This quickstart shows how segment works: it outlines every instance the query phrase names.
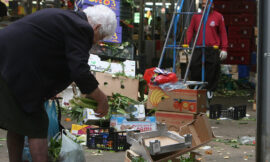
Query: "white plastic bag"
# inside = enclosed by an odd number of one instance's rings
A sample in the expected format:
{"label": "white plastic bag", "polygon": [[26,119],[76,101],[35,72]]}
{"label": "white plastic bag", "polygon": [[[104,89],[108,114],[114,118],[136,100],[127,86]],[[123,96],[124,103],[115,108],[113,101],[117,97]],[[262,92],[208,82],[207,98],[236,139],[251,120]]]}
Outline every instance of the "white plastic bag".
{"label": "white plastic bag", "polygon": [[[85,159],[83,150],[82,146],[78,143],[77,143],[73,140],[76,140],[76,137],[72,135],[72,134],[68,132],[70,131],[62,130],[62,136],[60,132],[59,133],[55,135],[54,139],[59,140],[61,140],[61,149],[58,158],[57,162],[85,162]],[[49,142],[49,146],[50,148],[50,144]],[[53,159],[50,160],[54,161]]]}
{"label": "white plastic bag", "polygon": [[61,150],[59,156],[59,161],[62,162],[85,162],[85,159],[83,150],[81,145],[73,141],[76,140],[76,137],[69,133],[69,131],[62,130],[62,145]]}

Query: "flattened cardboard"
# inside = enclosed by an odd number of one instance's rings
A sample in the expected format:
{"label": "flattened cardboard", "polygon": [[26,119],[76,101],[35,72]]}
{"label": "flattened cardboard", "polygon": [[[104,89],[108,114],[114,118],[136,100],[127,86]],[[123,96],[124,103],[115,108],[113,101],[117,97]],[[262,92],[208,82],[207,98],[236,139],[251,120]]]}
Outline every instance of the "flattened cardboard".
{"label": "flattened cardboard", "polygon": [[95,76],[99,83],[99,88],[108,96],[112,96],[113,93],[118,93],[122,95],[126,96],[132,99],[137,100],[138,96],[139,81],[136,79],[134,79],[126,77],[118,76],[120,77],[112,77],[112,75],[107,73],[96,72],[95,75]]}
{"label": "flattened cardboard", "polygon": [[[180,132],[179,133],[181,136],[185,134],[191,133],[192,135],[192,147],[190,148],[184,149],[180,151],[172,152],[155,156],[151,156],[152,162],[164,162],[170,160],[174,161],[176,157],[178,157],[186,153],[196,149],[209,142],[214,138],[211,127],[205,114],[199,114],[194,121],[180,128]],[[139,155],[130,150],[126,150],[126,157],[125,162],[130,162],[132,161],[132,157],[139,157]]]}
{"label": "flattened cardboard", "polygon": [[182,127],[180,127],[180,131],[179,134],[182,135],[189,133],[193,134],[192,135],[192,147],[195,147],[201,145],[210,141],[214,136],[211,127],[205,114],[202,114],[198,115],[196,120],[195,120],[191,123]]}
{"label": "flattened cardboard", "polygon": [[196,116],[194,114],[186,113],[171,112],[163,111],[156,111],[155,116],[156,116],[156,120],[161,123],[165,123],[169,131],[175,131],[179,132],[180,128],[181,127],[191,122],[195,119]]}
{"label": "flattened cardboard", "polygon": [[147,103],[147,109],[151,109],[155,108],[158,110],[177,112],[194,113],[196,114],[201,112],[205,113],[206,111],[206,100],[207,102],[206,94],[206,90],[183,89],[178,89],[170,91],[165,91],[160,88],[157,86],[149,86],[148,100]]}

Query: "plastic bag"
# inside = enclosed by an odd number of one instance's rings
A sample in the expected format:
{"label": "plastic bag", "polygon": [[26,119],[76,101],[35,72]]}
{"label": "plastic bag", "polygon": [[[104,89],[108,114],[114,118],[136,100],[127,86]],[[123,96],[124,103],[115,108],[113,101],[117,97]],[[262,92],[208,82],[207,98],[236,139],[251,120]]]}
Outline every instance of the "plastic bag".
{"label": "plastic bag", "polygon": [[147,84],[149,84],[151,80],[155,73],[154,70],[157,68],[155,67],[147,69],[146,69],[144,74],[144,78],[143,76],[144,80],[146,80]]}
{"label": "plastic bag", "polygon": [[[46,101],[44,105],[46,111],[48,116],[49,121],[48,134],[48,141],[56,135],[59,131],[58,119],[56,111],[56,106],[55,101],[52,101],[51,103],[48,101]],[[23,151],[23,161],[33,162],[31,156],[28,142],[28,138],[26,136],[25,139]]]}
{"label": "plastic bag", "polygon": [[81,145],[73,141],[76,140],[76,137],[69,133],[69,131],[63,130],[62,135],[62,143],[61,150],[59,156],[59,162],[85,162],[85,159],[83,150]]}
{"label": "plastic bag", "polygon": [[178,79],[175,73],[166,71],[162,69],[158,68],[149,68],[151,69],[146,69],[145,73],[144,74],[144,78],[147,82],[147,84],[152,83],[156,84],[157,85],[166,83],[171,82],[177,82],[178,80]]}
{"label": "plastic bag", "polygon": [[239,139],[240,144],[244,144],[242,145],[249,144],[255,144],[256,143],[255,139],[256,141],[255,137],[244,136]]}
{"label": "plastic bag", "polygon": [[154,84],[158,84],[157,85],[166,83],[171,82],[177,82],[178,80],[178,79],[175,73],[170,73],[166,75],[161,74],[155,77],[154,82],[153,80]]}
{"label": "plastic bag", "polygon": [[48,140],[49,140],[53,137],[59,132],[59,128],[58,119],[56,111],[56,106],[55,101],[50,101],[52,102],[46,101],[44,106],[45,106],[46,111],[48,116],[49,121],[48,134]]}
{"label": "plastic bag", "polygon": [[30,152],[28,140],[28,138],[29,137],[25,136],[24,145],[23,151],[23,155],[22,159],[23,161],[32,162],[32,158]]}

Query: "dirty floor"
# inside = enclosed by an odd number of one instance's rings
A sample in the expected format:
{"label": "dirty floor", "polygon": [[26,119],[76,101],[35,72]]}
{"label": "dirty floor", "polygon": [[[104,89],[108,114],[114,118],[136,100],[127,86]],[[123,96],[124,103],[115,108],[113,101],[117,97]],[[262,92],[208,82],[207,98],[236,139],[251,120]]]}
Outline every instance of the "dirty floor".
{"label": "dirty floor", "polygon": [[[201,159],[201,161],[218,162],[238,162],[255,161],[255,145],[240,145],[237,139],[243,136],[250,136],[255,137],[256,133],[256,113],[252,109],[252,104],[248,103],[249,97],[214,97],[213,101],[211,101],[211,104],[221,104],[225,107],[228,107],[236,105],[240,105],[244,104],[247,105],[247,112],[250,116],[250,120],[217,120],[209,119],[214,133],[216,137],[214,140],[205,145],[206,147],[195,150],[194,151],[200,154],[196,157]],[[97,155],[95,150],[90,150],[85,147],[84,149],[87,162],[123,162],[125,153],[123,152],[108,152],[104,151]],[[8,155],[6,143],[6,131],[0,129],[0,162],[8,162]],[[62,121],[63,125],[67,128],[70,128],[72,122],[67,122]]]}

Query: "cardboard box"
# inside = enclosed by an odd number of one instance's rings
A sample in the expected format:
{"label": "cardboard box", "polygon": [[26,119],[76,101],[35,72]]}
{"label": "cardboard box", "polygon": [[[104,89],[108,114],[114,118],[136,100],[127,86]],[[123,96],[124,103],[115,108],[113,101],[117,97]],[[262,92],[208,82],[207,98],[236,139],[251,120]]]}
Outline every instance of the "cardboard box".
{"label": "cardboard box", "polygon": [[156,119],[157,121],[161,123],[165,123],[169,131],[175,131],[179,132],[180,128],[181,127],[191,122],[195,119],[196,115],[188,113],[169,112],[164,111],[158,111],[155,113]]}
{"label": "cardboard box", "polygon": [[238,73],[238,65],[231,65],[231,72],[230,70],[231,74],[236,73]]}
{"label": "cardboard box", "polygon": [[81,135],[85,134],[86,136],[86,131],[88,128],[92,128],[92,126],[88,125],[82,125],[72,124],[71,131],[72,134],[75,135]]}
{"label": "cardboard box", "polygon": [[[154,162],[164,162],[170,160],[175,161],[173,160],[177,161],[177,159],[176,158],[186,153],[196,149],[209,142],[214,138],[211,127],[205,114],[199,114],[196,119],[192,122],[180,128],[180,130],[179,134],[182,136],[185,134],[192,134],[192,147],[178,151],[159,155],[155,156],[151,156],[151,161]],[[141,156],[131,150],[127,150],[126,153],[125,162],[131,162],[133,157],[137,158]],[[148,152],[149,156],[151,155]]]}
{"label": "cardboard box", "polygon": [[254,36],[257,37],[258,35],[258,28],[256,27],[254,27]]}
{"label": "cardboard box", "polygon": [[138,104],[140,105],[130,105],[130,106],[126,108],[126,111],[130,113],[122,114],[117,114],[117,112],[116,112],[111,113],[115,116],[122,117],[124,117],[128,119],[134,118],[140,120],[144,120],[145,118],[145,108],[143,104]]}
{"label": "cardboard box", "polygon": [[150,109],[155,108],[158,110],[171,111],[176,112],[195,113],[206,112],[206,104],[207,100],[206,95],[206,90],[181,89],[178,89],[170,91],[165,91],[160,88],[160,87],[151,85],[150,87],[149,85],[149,91],[148,95],[147,108]]}
{"label": "cardboard box", "polygon": [[250,72],[249,75],[249,82],[250,82],[256,85],[257,83],[257,73],[253,72]]}
{"label": "cardboard box", "polygon": [[237,80],[238,80],[239,76],[239,74],[237,73],[233,73],[232,75],[232,79]]}
{"label": "cardboard box", "polygon": [[118,73],[122,73],[124,70],[125,75],[128,76],[135,77],[136,63],[136,62],[131,60],[127,60],[121,63],[113,63],[105,61],[101,61],[100,57],[96,55],[92,54],[91,53],[89,59],[88,63],[91,69],[91,71],[104,72],[112,74]]}
{"label": "cardboard box", "polygon": [[85,108],[83,111],[83,123],[87,124],[89,124],[87,123],[92,124],[93,121],[97,121],[101,119],[105,119],[105,117],[102,118],[95,116],[96,114],[93,109]]}
{"label": "cardboard box", "polygon": [[123,117],[112,116],[110,120],[110,127],[114,127],[117,131],[136,130],[140,130],[140,132],[151,131],[155,131],[157,128],[156,122],[156,118],[154,116],[148,117],[143,121],[128,121],[127,118]]}
{"label": "cardboard box", "polygon": [[136,111],[132,112],[132,115],[135,117],[133,118],[140,119],[144,119],[145,117],[145,108],[143,104],[139,104],[141,105],[134,105],[134,106],[136,109]]}
{"label": "cardboard box", "polygon": [[97,72],[96,71],[95,76],[99,83],[99,88],[108,96],[112,96],[112,93],[118,93],[122,95],[126,96],[132,99],[137,100],[138,96],[139,81],[136,79],[125,77],[120,76],[118,77],[114,77],[110,74],[106,73]]}

